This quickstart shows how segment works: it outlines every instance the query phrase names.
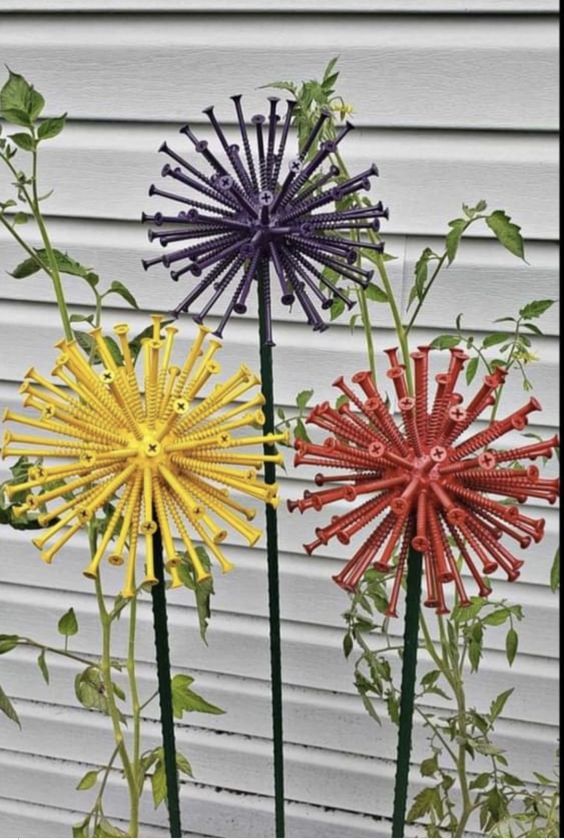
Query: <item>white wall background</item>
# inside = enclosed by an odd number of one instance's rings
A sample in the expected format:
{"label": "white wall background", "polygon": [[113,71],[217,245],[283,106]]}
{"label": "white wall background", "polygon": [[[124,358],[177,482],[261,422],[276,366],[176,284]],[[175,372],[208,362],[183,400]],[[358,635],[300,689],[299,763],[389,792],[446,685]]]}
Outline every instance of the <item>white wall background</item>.
{"label": "white wall background", "polygon": [[[389,268],[400,299],[405,302],[416,258],[426,244],[437,244],[463,201],[488,200],[490,208],[503,207],[524,227],[529,265],[521,264],[478,228],[428,300],[416,339],[425,340],[449,327],[459,311],[476,335],[532,298],[557,297],[556,138],[556,0],[324,0],[275,1],[150,0],[4,0],[0,5],[0,59],[35,83],[46,97],[50,116],[68,111],[71,119],[63,135],[45,146],[43,184],[57,188],[46,206],[55,244],[110,279],[125,279],[146,311],[173,307],[180,289],[156,269],[145,276],[138,261],[151,252],[138,216],[154,206],[145,193],[163,163],[155,148],[187,119],[199,129],[202,108],[215,102],[218,114],[230,115],[228,94],[245,92],[249,114],[259,110],[263,95],[255,87],[277,78],[303,79],[318,75],[330,57],[340,53],[341,93],[356,105],[358,129],[346,144],[352,169],[376,159],[382,173],[373,193],[392,208],[386,229],[388,250],[399,257]],[[341,615],[347,600],[329,578],[343,564],[336,548],[311,560],[300,553],[314,526],[313,518],[280,515],[288,829],[293,836],[386,836],[390,828],[395,733],[388,721],[379,729],[366,718],[341,652]],[[273,831],[265,558],[260,548],[252,552],[233,546],[236,573],[217,581],[208,649],[200,643],[189,594],[171,596],[172,654],[175,668],[195,674],[200,692],[229,711],[222,719],[200,716],[176,729],[179,744],[191,759],[198,782],[183,788],[183,825],[194,835],[267,836]],[[17,704],[24,731],[0,716],[0,834],[24,836],[65,835],[91,796],[73,789],[84,771],[109,756],[108,720],[78,708],[73,693],[74,669],[51,658],[51,686],[45,687],[30,653],[16,652],[0,660],[0,683]],[[531,780],[532,769],[549,770],[557,739],[557,601],[546,585],[556,542],[556,511],[548,509],[546,542],[530,550],[518,585],[498,581],[495,594],[524,604],[520,653],[511,671],[506,668],[502,634],[492,630],[480,676],[467,684],[476,704],[513,685],[516,690],[499,724],[499,738],[510,754],[513,771]],[[92,585],[80,574],[88,549],[79,537],[51,569],[42,566],[26,532],[4,530],[0,563],[0,632],[22,633],[55,643],[57,618],[72,604],[80,620],[79,650],[94,654],[98,648]],[[16,282],[6,274],[21,258],[15,246],[0,232],[2,361],[0,403],[14,407],[19,380],[30,363],[49,371],[59,328],[50,288],[40,276]],[[318,337],[283,312],[276,329],[277,402],[290,406],[297,391],[312,385],[321,399],[337,371],[351,374],[364,365],[361,331],[351,337],[345,323]],[[545,410],[536,431],[550,434],[557,422],[557,320],[553,309],[543,321],[547,337],[537,342],[541,360],[531,372]],[[222,356],[227,372],[242,359],[257,367],[254,318],[232,322]],[[143,610],[140,649],[142,682],[150,687],[152,646],[149,614]],[[380,349],[392,341],[387,311],[375,306],[375,340]],[[147,802],[142,815],[149,834],[163,833],[165,814]],[[118,817],[124,806],[119,782],[110,787],[107,816]],[[68,280],[68,297],[77,306],[89,304],[87,289]],[[304,476],[290,473],[282,488],[285,497],[302,493]],[[508,410],[525,400],[517,382],[505,397]],[[413,760],[419,761],[425,748],[424,733],[416,729]],[[108,327],[125,316],[117,308],[105,315]],[[134,328],[144,323],[144,316],[126,313]],[[159,732],[153,721],[146,731],[155,744]],[[186,339],[191,333],[191,320],[181,323]]]}

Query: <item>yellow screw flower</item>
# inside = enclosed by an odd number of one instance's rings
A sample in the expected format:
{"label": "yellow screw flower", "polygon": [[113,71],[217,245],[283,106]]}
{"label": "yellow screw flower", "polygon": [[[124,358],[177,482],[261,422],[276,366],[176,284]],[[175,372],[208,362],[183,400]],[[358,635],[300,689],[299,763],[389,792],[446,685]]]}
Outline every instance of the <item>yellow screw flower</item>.
{"label": "yellow screw flower", "polygon": [[139,385],[127,339],[128,325],[115,325],[123,361],[116,362],[99,328],[90,332],[104,367],[98,374],[75,342],[62,340],[55,345],[60,351],[53,373],[63,384],[54,384],[31,367],[22,386],[25,406],[37,410],[39,417],[7,411],[3,418],[45,431],[45,436],[6,431],[1,456],[25,456],[57,459],[55,465],[44,464],[30,469],[27,481],[7,488],[8,496],[30,490],[21,511],[43,509],[37,520],[44,526],[54,523],[32,542],[41,550],[41,558],[48,564],[69,539],[110,501],[116,506],[84,575],[95,578],[104,555],[113,566],[127,562],[122,596],[134,596],[137,545],[141,535],[145,543],[144,585],[156,584],[153,560],[153,536],[159,526],[166,564],[173,586],[181,585],[174,536],[182,542],[199,581],[209,577],[196,552],[193,539],[202,542],[226,573],[233,566],[219,548],[231,527],[254,545],[262,532],[249,524],[256,512],[230,497],[233,490],[274,506],[278,505],[277,484],[268,485],[257,478],[257,472],[267,460],[282,464],[282,455],[249,454],[239,448],[287,440],[287,434],[237,436],[236,430],[264,424],[263,397],[259,392],[245,401],[234,402],[261,382],[244,364],[234,375],[202,396],[202,388],[221,369],[214,357],[222,342],[207,338],[208,329],[202,326],[181,368],[170,363],[177,328],[168,325],[161,341],[161,317],[153,314],[153,335],[142,342],[144,384]]}

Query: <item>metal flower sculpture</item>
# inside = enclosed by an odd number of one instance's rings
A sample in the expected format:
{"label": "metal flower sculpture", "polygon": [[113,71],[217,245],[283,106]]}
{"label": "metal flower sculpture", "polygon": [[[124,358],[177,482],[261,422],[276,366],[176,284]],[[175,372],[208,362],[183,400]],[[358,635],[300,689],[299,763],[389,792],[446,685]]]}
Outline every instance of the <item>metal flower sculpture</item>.
{"label": "metal flower sculpture", "polygon": [[202,542],[217,560],[223,572],[233,568],[219,547],[231,527],[253,545],[262,532],[249,524],[256,512],[231,498],[231,489],[274,506],[278,503],[277,486],[257,480],[257,472],[268,459],[281,464],[281,455],[250,454],[238,448],[286,440],[285,434],[235,436],[231,432],[264,423],[261,406],[265,400],[259,392],[244,402],[231,403],[261,382],[246,366],[202,396],[207,381],[221,369],[214,357],[221,344],[217,339],[206,340],[207,328],[201,327],[181,368],[170,363],[176,329],[169,325],[161,341],[160,316],[153,316],[153,334],[143,341],[144,383],[138,383],[127,338],[129,326],[120,323],[113,329],[119,339],[122,361],[115,360],[99,328],[90,332],[104,367],[98,374],[75,342],[61,341],[56,345],[61,352],[53,372],[62,384],[55,384],[31,368],[22,387],[25,406],[37,410],[38,418],[6,410],[5,419],[40,429],[44,436],[6,432],[2,455],[58,459],[59,464],[33,466],[26,482],[7,487],[8,495],[30,490],[22,510],[37,510],[40,525],[54,524],[32,542],[42,551],[41,557],[47,564],[77,531],[109,503],[115,505],[96,552],[83,574],[94,579],[105,554],[111,564],[122,565],[127,557],[123,597],[134,596],[136,557],[139,535],[145,536],[145,584],[156,584],[153,560],[153,534],[160,529],[166,563],[174,587],[182,583],[178,572],[179,556],[172,537],[177,533],[191,561],[198,580],[209,577],[195,549],[193,538]]}
{"label": "metal flower sculpture", "polygon": [[503,419],[491,421],[485,429],[454,443],[495,399],[495,392],[505,379],[506,371],[497,367],[466,407],[461,406],[462,396],[455,391],[457,379],[468,356],[459,349],[452,349],[449,370],[436,376],[437,385],[430,412],[428,406],[428,346],[414,351],[415,396],[409,397],[403,367],[398,361],[396,349],[387,350],[391,365],[387,373],[395,387],[404,428],[398,428],[369,371],[354,374],[351,381],[360,388],[360,395],[339,377],[334,383],[349,399],[336,410],[326,403],[315,406],[306,421],[331,433],[321,445],[296,440],[295,465],[307,464],[346,470],[338,475],[316,474],[316,485],[337,485],[317,492],[306,491],[302,500],[288,502],[289,510],[321,509],[339,500],[358,503],[351,512],[333,516],[329,525],[316,529],[317,539],[305,547],[308,554],[335,537],[345,546],[362,528],[371,528],[368,537],[334,580],[345,590],[354,590],[369,565],[383,572],[392,571],[391,561],[395,548],[400,547],[387,614],[395,617],[402,576],[405,571],[410,547],[423,554],[427,591],[425,606],[435,607],[438,614],[448,613],[442,585],[454,581],[460,604],[468,605],[468,597],[452,550],[456,546],[483,597],[491,592],[483,577],[501,567],[510,581],[517,580],[522,563],[500,541],[508,536],[523,549],[543,538],[544,522],[521,513],[515,504],[503,504],[491,496],[508,497],[522,503],[531,497],[556,502],[559,480],[541,479],[537,466],[506,468],[498,466],[523,459],[550,458],[558,437],[505,451],[485,448],[511,431],[525,428],[528,414],[541,408],[536,398]]}
{"label": "metal flower sculpture", "polygon": [[329,113],[322,112],[297,156],[284,165],[284,157],[295,101],[288,101],[285,117],[278,129],[277,97],[270,97],[269,117],[258,114],[251,119],[256,137],[256,149],[251,145],[239,96],[233,96],[243,151],[237,143],[229,143],[210,106],[205,112],[226,155],[222,162],[210,149],[207,140],[199,140],[187,125],[180,130],[209,167],[207,175],[164,143],[160,148],[175,164],[165,164],[161,174],[188,189],[188,195],[162,190],[152,184],[148,192],[190,207],[174,216],[159,213],[142,217],[162,230],[149,229],[149,240],[158,239],[163,246],[194,241],[164,255],[142,262],[145,268],[159,263],[172,268],[171,277],[176,281],[187,273],[201,279],[173,311],[176,316],[187,310],[201,295],[212,292],[202,310],[192,316],[200,323],[223,294],[230,299],[215,334],[220,337],[232,313],[244,314],[253,282],[260,282],[266,327],[264,343],[272,345],[270,265],[275,269],[283,305],[291,306],[296,298],[313,330],[323,330],[327,327],[313,301],[326,310],[337,297],[350,308],[353,304],[334,282],[340,276],[366,287],[374,273],[358,265],[359,247],[382,251],[383,243],[359,242],[362,231],[379,230],[380,218],[389,216],[381,203],[356,209],[327,209],[350,194],[370,189],[370,178],[378,174],[376,165],[335,185],[340,169],[329,161],[353,126],[348,121],[335,137],[315,145]]}

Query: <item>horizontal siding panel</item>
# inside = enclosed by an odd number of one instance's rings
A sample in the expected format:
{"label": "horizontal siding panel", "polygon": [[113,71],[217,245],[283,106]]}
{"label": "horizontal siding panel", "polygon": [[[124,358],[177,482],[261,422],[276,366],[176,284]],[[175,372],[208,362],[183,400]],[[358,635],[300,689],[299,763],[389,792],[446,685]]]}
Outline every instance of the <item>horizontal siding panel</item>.
{"label": "horizontal siding panel", "polygon": [[[512,13],[533,13],[538,14],[559,12],[557,0],[426,0],[424,7],[419,0],[324,0],[323,13],[355,14],[360,13],[382,14],[395,13],[415,13],[419,15],[429,15],[439,13],[487,14]],[[213,12],[217,14],[248,12],[280,13],[291,14],[309,12],[319,13],[319,4],[314,0],[277,0],[267,3],[263,0],[160,0],[158,12]],[[155,8],[153,0],[5,0],[2,11],[19,13],[26,12],[112,12],[125,12],[130,14],[138,12],[153,12]]]}
{"label": "horizontal siding panel", "polygon": [[[171,661],[195,669],[260,680],[269,679],[268,624],[263,618],[215,611],[208,636],[209,649],[201,643],[197,628],[197,617],[187,597],[180,604],[176,593],[170,605],[170,620],[175,629],[171,634]],[[478,679],[468,679],[468,702],[480,705],[485,697],[495,697],[510,684],[516,688],[511,713],[512,719],[552,724],[556,715],[558,660],[546,657],[523,654],[517,658],[509,675],[504,651],[486,649]],[[284,621],[282,637],[282,657],[285,682],[289,685],[354,694],[350,663],[346,662],[342,653],[342,631],[331,628]],[[59,618],[70,605],[71,598],[82,628],[79,652],[96,655],[98,650],[97,617],[94,596],[76,592],[63,597],[57,592],[2,584],[0,598],[3,609],[9,608],[11,632],[21,632],[55,646],[61,642],[55,629]],[[153,661],[152,623],[148,602],[143,602],[140,609],[138,659],[143,662]],[[125,627],[118,625],[115,630],[116,653],[125,643]],[[430,664],[429,657],[421,653],[421,670]],[[432,701],[442,709],[448,703],[440,698]],[[222,579],[216,586],[226,586],[228,579]]]}
{"label": "horizontal siding panel", "polygon": [[[558,143],[552,136],[518,134],[508,137],[495,133],[466,132],[462,134],[431,132],[357,130],[351,137],[346,152],[350,172],[361,171],[376,160],[382,176],[373,183],[370,196],[390,207],[390,219],[383,228],[383,234],[405,233],[443,236],[449,219],[460,214],[461,203],[487,198],[491,208],[502,207],[523,226],[523,235],[530,239],[558,239],[557,185]],[[178,135],[175,127],[102,125],[73,123],[57,138],[44,147],[41,183],[44,189],[56,187],[45,207],[45,213],[58,216],[72,215],[87,218],[140,220],[141,211],[178,210],[179,204],[160,198],[149,198],[147,193],[150,182],[161,182],[162,188],[176,192],[170,180],[159,178],[166,157],[156,152],[164,138],[178,151],[188,152],[188,142]],[[537,207],[535,214],[520,213],[521,208],[531,205]],[[0,174],[0,187],[9,182],[5,174]],[[204,127],[197,134],[212,139]],[[140,225],[139,243],[146,235]]]}
{"label": "horizontal siding panel", "polygon": [[[338,371],[347,377],[366,367],[365,351],[360,331],[356,331],[354,343],[347,329],[335,329],[316,335],[313,343],[307,326],[294,322],[275,325],[275,338],[278,348],[273,355],[277,403],[291,406],[299,389],[310,386],[314,387],[316,400],[333,399],[335,390],[330,386]],[[4,379],[20,382],[27,368],[34,364],[45,373],[50,371],[54,357],[54,351],[42,362],[43,354],[61,337],[56,307],[37,304],[21,307],[17,303],[7,302],[4,306],[4,328],[2,334],[2,347],[19,349],[17,354],[9,353],[4,364]],[[543,405],[543,414],[531,415],[531,422],[540,421],[547,426],[556,426],[558,416],[558,394],[554,384],[557,378],[558,346],[554,339],[538,337],[536,346],[539,359],[531,373]],[[219,357],[222,378],[229,376],[243,363],[258,369],[258,354],[254,339],[256,328],[251,329],[248,319],[234,319],[229,324],[228,337]],[[528,397],[516,383],[513,388],[505,390],[501,408],[508,413],[526,402]],[[183,359],[196,329],[188,322],[186,331],[177,337],[176,352],[178,360]],[[394,333],[388,329],[377,329],[374,334],[375,347],[380,352],[394,342]],[[133,336],[146,327],[148,317],[132,311],[128,314]],[[413,345],[427,343],[436,335],[436,331],[417,329],[412,334]],[[432,356],[430,370],[432,375],[444,368],[448,354],[438,352]],[[307,366],[316,375],[295,377],[303,364],[303,348],[307,346]],[[106,317],[109,324],[122,320],[123,311],[107,310]],[[467,389],[462,381],[459,390],[464,394]],[[210,326],[218,322],[211,318],[207,320]],[[380,373],[388,366],[380,363]]]}
{"label": "horizontal siding panel", "polygon": [[253,108],[263,97],[256,86],[287,77],[289,67],[299,68],[300,78],[316,78],[329,59],[342,52],[340,93],[355,104],[361,124],[385,126],[556,130],[558,126],[558,32],[552,20],[539,17],[499,17],[493,26],[488,18],[462,17],[385,17],[250,15],[232,16],[182,16],[88,17],[87,26],[81,17],[5,17],[0,38],[0,48],[6,62],[34,80],[41,79],[41,89],[55,114],[67,109],[74,118],[176,121],[193,119],[210,103],[220,104],[228,92],[249,92]]}
{"label": "horizontal siding panel", "polygon": [[[309,749],[286,743],[286,796],[295,802],[389,817],[391,813],[394,762],[356,756],[329,750]],[[271,795],[271,755],[268,741],[256,738],[251,739],[188,727],[177,726],[177,741],[179,749],[190,757],[198,783],[264,796]],[[113,745],[103,716],[71,708],[58,707],[56,711],[50,706],[22,701],[19,705],[22,724],[31,740],[42,733],[41,741],[49,755],[66,760],[83,761],[84,747],[88,749],[89,764],[95,766],[106,761]],[[153,722],[145,725],[146,744],[150,747],[160,742],[159,723]],[[14,727],[6,733],[6,748],[16,750],[21,736]],[[186,808],[194,782],[187,781],[182,784]],[[422,781],[413,773],[412,794],[422,787]],[[146,799],[141,811],[144,816],[152,807]],[[478,769],[486,769],[488,761],[476,762]],[[346,787],[342,785],[343,774],[349,781]],[[114,807],[111,794],[107,807]]]}
{"label": "horizontal siding panel", "polygon": [[[291,686],[284,686],[284,730],[286,743],[391,760],[395,759],[395,743],[396,729],[388,717],[384,704],[376,701],[375,705],[382,718],[381,726],[367,721],[366,713],[358,696]],[[267,739],[271,737],[271,701],[268,683],[216,674],[189,671],[195,678],[195,690],[228,712],[224,716],[188,715],[179,727],[229,733]],[[47,688],[34,662],[35,652],[19,650],[11,653],[9,682],[3,685],[18,707],[20,699],[71,707],[75,704],[74,691],[74,675],[78,666],[49,654],[50,683]],[[511,719],[511,708],[516,701],[513,697],[496,725],[495,743],[507,751],[512,771],[531,779],[532,770],[550,766],[554,755],[554,727]],[[412,761],[417,765],[428,751],[427,734],[421,717],[416,714],[414,724]],[[141,698],[151,696],[156,678],[152,668],[143,663],[137,670]],[[156,700],[147,708],[146,717],[150,720],[158,720],[158,704]],[[27,736],[24,731],[20,748],[27,748]],[[490,698],[483,698],[482,708],[488,705]]]}
{"label": "horizontal siding panel", "polygon": [[[468,239],[461,244],[455,263],[439,277],[418,318],[418,325],[440,328],[453,323],[460,312],[464,313],[463,324],[469,329],[485,329],[482,294],[487,289],[491,318],[514,313],[532,298],[540,299],[554,297],[558,282],[558,247],[556,243],[534,241],[526,244],[527,264],[515,258],[492,239]],[[139,260],[155,256],[155,247],[146,241],[144,227],[134,222],[85,221],[78,219],[53,219],[50,225],[51,238],[57,247],[97,271],[102,279],[102,288],[116,278],[127,284],[142,309],[151,311],[155,304],[157,288],[162,310],[172,309],[194,281],[173,283],[165,269],[156,268],[145,274]],[[406,312],[406,303],[413,280],[415,263],[425,246],[440,251],[444,246],[443,239],[393,235],[386,238],[386,249],[397,258],[386,266],[405,321],[412,312]],[[51,282],[40,272],[22,281],[12,278],[9,274],[22,259],[21,250],[5,229],[0,228],[1,263],[5,271],[2,281],[2,298],[11,300],[52,302],[53,298]],[[63,278],[69,303],[87,308],[92,306],[92,293],[88,286],[73,278]],[[546,335],[559,335],[558,306],[553,306],[539,323]],[[375,327],[390,325],[390,315],[387,306],[372,305],[371,314]],[[275,294],[275,316],[278,321],[295,320],[297,315],[279,304]],[[113,295],[112,306],[130,309],[121,298]],[[342,316],[332,328],[346,327],[348,318]],[[189,329],[190,319],[181,319],[178,326]],[[37,238],[30,235],[29,240],[38,244]]]}
{"label": "horizontal siding panel", "polygon": [[[183,790],[181,798],[183,836],[194,836],[267,837],[273,834],[273,803],[270,797],[233,792],[219,787],[192,783]],[[69,808],[79,808],[85,801],[85,793],[73,791],[75,782],[89,767],[67,760],[63,762],[16,752],[0,753],[0,769],[9,768],[9,789],[17,791],[25,786],[31,769],[37,782],[29,797],[43,804],[51,804],[54,788],[63,804]],[[291,801],[286,804],[287,833],[289,837],[385,837],[390,835],[389,823],[372,817],[327,807],[319,807]],[[114,823],[113,814],[124,814],[126,807],[125,787],[121,780],[111,777],[108,786],[109,815]],[[148,836],[159,836],[166,821],[162,808],[155,812],[146,800],[142,808],[141,817]],[[152,832],[157,821],[159,826]]]}
{"label": "horizontal siding panel", "polygon": [[[383,228],[383,234],[405,233],[444,236],[447,220],[460,214],[461,204],[486,198],[492,208],[502,207],[523,226],[523,236],[532,239],[558,239],[558,142],[553,136],[518,134],[509,137],[499,133],[382,131],[370,129],[354,131],[345,151],[350,172],[361,171],[376,160],[382,176],[372,185],[370,196],[390,207],[391,218]],[[166,157],[156,152],[164,138],[178,151],[187,153],[189,143],[177,134],[176,126],[134,126],[73,123],[58,137],[44,147],[41,183],[43,189],[56,188],[44,207],[47,214],[90,218],[139,220],[142,211],[178,210],[179,204],[162,198],[148,198],[147,191],[151,182],[160,182],[163,189],[173,189],[172,179],[160,179],[160,172]],[[525,215],[520,209],[535,206],[535,212]],[[211,139],[209,132],[202,127],[197,134]],[[9,182],[5,174],[0,174],[0,187]],[[139,243],[146,235],[140,225]]]}

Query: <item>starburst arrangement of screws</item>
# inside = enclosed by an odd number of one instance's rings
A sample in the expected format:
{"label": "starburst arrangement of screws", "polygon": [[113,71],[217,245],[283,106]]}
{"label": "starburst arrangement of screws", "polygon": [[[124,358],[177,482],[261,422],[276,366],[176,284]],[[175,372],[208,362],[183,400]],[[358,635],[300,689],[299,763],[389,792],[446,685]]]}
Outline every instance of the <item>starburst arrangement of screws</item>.
{"label": "starburst arrangement of screws", "polygon": [[[286,434],[240,434],[245,427],[262,427],[264,417],[261,408],[265,398],[259,392],[244,401],[234,402],[259,384],[260,379],[245,366],[202,396],[205,384],[221,370],[215,356],[222,343],[208,336],[209,330],[202,325],[181,367],[170,363],[177,329],[168,325],[165,338],[161,339],[161,317],[154,315],[152,337],[143,340],[143,384],[139,385],[127,339],[128,325],[115,326],[123,360],[116,362],[99,328],[91,333],[104,368],[99,375],[76,343],[62,340],[56,346],[61,351],[52,374],[60,381],[57,385],[32,368],[28,371],[22,389],[25,406],[35,410],[38,416],[7,411],[4,419],[39,429],[44,435],[6,431],[1,456],[23,456],[57,461],[53,465],[43,462],[30,470],[27,481],[7,487],[9,496],[29,490],[21,511],[39,511],[38,523],[49,528],[33,541],[48,564],[68,540],[110,502],[115,505],[96,552],[83,574],[95,578],[104,555],[114,565],[126,564],[123,597],[132,597],[135,591],[137,546],[140,536],[145,542],[143,585],[156,584],[153,559],[153,536],[159,526],[167,567],[173,587],[181,584],[175,535],[182,543],[199,581],[208,577],[195,548],[194,539],[206,546],[225,572],[232,566],[219,547],[231,528],[253,545],[262,533],[250,523],[256,512],[232,498],[231,490],[276,507],[278,486],[265,484],[256,475],[266,461],[283,462],[273,444],[287,441]],[[244,448],[272,444],[273,454],[252,453]]]}
{"label": "starburst arrangement of screws", "polygon": [[[541,479],[537,466],[504,468],[498,465],[550,457],[558,442],[558,437],[506,450],[493,450],[488,445],[511,432],[524,430],[530,413],[541,409],[535,398],[503,419],[490,421],[485,429],[455,443],[488,406],[494,405],[496,392],[507,376],[501,366],[485,378],[482,387],[465,408],[462,396],[455,391],[457,380],[468,356],[461,349],[452,349],[449,370],[436,376],[437,384],[430,412],[428,405],[428,368],[430,347],[424,346],[412,353],[415,376],[415,397],[409,397],[404,368],[399,362],[396,349],[387,350],[391,366],[387,373],[394,386],[403,423],[400,430],[368,371],[355,374],[351,381],[361,389],[359,394],[340,377],[334,383],[348,399],[336,410],[327,403],[315,406],[306,421],[331,434],[321,445],[297,440],[295,463],[351,470],[339,475],[317,473],[316,485],[334,484],[338,486],[316,492],[306,491],[302,500],[288,502],[289,511],[319,510],[338,501],[356,502],[364,494],[370,498],[347,513],[333,516],[330,524],[316,529],[317,539],[304,547],[309,554],[335,537],[346,546],[359,531],[370,526],[370,534],[334,581],[347,590],[353,591],[370,565],[382,572],[394,572],[394,581],[386,615],[395,616],[401,584],[411,548],[423,554],[427,591],[425,603],[439,614],[449,613],[442,585],[453,581],[461,606],[470,604],[452,547],[456,546],[482,597],[492,591],[482,576],[503,569],[509,581],[517,580],[522,562],[500,542],[506,536],[524,549],[543,538],[545,522],[520,512],[516,504],[533,497],[555,503],[559,490],[558,479]],[[396,546],[400,546],[396,568],[391,563]],[[377,525],[370,524],[384,515]]]}
{"label": "starburst arrangement of screws", "polygon": [[245,123],[240,96],[233,96],[244,157],[238,144],[229,142],[211,107],[204,110],[226,155],[226,165],[210,150],[208,141],[197,138],[188,125],[180,129],[211,170],[207,175],[163,142],[161,149],[176,165],[165,164],[161,175],[189,188],[193,195],[166,191],[152,184],[148,193],[191,207],[176,214],[143,214],[143,220],[158,226],[148,232],[150,241],[157,240],[164,246],[196,239],[200,242],[142,262],[145,268],[161,263],[166,267],[177,266],[170,271],[174,281],[189,273],[199,278],[206,269],[210,270],[178,305],[173,314],[185,313],[200,296],[214,290],[202,310],[192,316],[201,323],[224,293],[231,297],[215,333],[220,337],[232,313],[242,314],[247,311],[247,300],[254,281],[262,284],[267,344],[272,344],[271,288],[270,269],[272,265],[280,287],[281,303],[289,307],[297,300],[314,331],[327,328],[315,303],[326,311],[337,298],[349,308],[354,304],[334,281],[344,277],[366,288],[374,272],[359,265],[360,249],[382,252],[384,243],[360,240],[362,232],[379,230],[380,219],[389,217],[381,202],[359,208],[326,210],[329,206],[370,188],[370,179],[379,173],[375,165],[335,185],[341,169],[332,162],[324,172],[323,168],[353,127],[348,121],[333,138],[316,144],[330,112],[323,110],[295,158],[291,159],[284,173],[284,155],[296,102],[288,101],[283,121],[277,112],[278,98],[269,96],[269,116],[253,115],[256,154]]}

